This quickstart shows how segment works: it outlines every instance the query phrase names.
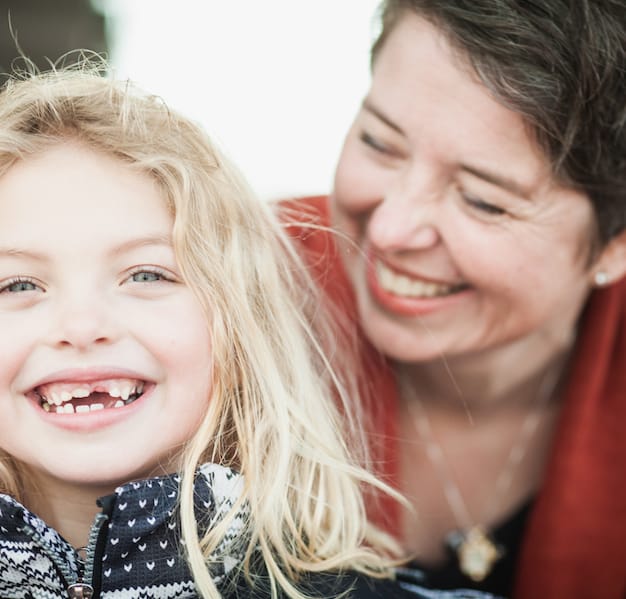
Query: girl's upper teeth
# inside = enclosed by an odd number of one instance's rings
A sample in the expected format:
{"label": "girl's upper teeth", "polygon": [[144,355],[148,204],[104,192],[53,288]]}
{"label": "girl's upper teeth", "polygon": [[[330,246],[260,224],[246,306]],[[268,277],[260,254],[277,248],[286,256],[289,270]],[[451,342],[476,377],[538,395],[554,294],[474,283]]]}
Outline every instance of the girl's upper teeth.
{"label": "girl's upper teeth", "polygon": [[376,267],[376,272],[379,283],[384,290],[401,296],[418,298],[423,297],[435,297],[447,295],[458,289],[459,285],[451,285],[429,282],[397,273],[390,269],[381,262],[377,260]]}
{"label": "girl's upper teeth", "polygon": [[64,382],[52,383],[39,386],[36,390],[40,397],[52,405],[59,406],[74,399],[89,397],[93,393],[106,393],[115,398],[120,398],[125,401],[132,395],[142,393],[144,385],[143,381],[135,379],[109,379],[86,383],[82,382],[80,383]]}

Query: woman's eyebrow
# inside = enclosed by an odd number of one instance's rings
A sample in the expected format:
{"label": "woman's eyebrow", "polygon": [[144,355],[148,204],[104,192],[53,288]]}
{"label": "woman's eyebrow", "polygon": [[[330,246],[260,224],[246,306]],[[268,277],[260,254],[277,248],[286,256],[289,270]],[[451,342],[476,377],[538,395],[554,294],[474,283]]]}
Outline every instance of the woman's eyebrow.
{"label": "woman's eyebrow", "polygon": [[475,167],[471,165],[464,164],[460,164],[459,168],[464,171],[487,182],[502,188],[518,196],[523,199],[530,199],[532,192],[532,186],[522,184],[514,179],[509,177],[494,173],[483,168]]}
{"label": "woman's eyebrow", "polygon": [[[514,194],[523,199],[530,199],[532,192],[532,185],[523,184],[513,178],[495,173],[480,167],[466,164],[460,164],[459,168],[464,171]],[[388,117],[378,108],[373,103],[370,98],[365,98],[362,104],[362,108],[374,116],[390,128],[400,134],[405,135],[401,127]]]}
{"label": "woman's eyebrow", "polygon": [[389,127],[401,135],[405,135],[403,130],[379,109],[373,105],[372,101],[367,97],[362,104],[362,108],[372,114],[381,121]]}

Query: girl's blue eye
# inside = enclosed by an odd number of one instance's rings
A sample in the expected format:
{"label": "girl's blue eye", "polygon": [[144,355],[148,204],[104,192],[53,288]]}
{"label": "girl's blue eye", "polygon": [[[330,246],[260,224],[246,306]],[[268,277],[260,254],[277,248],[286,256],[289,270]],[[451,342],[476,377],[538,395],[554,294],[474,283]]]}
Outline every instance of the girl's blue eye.
{"label": "girl's blue eye", "polygon": [[130,278],[135,282],[154,282],[166,279],[163,275],[157,272],[143,270],[133,273]]}
{"label": "girl's blue eye", "polygon": [[10,281],[3,285],[0,289],[0,293],[15,293],[31,291],[38,289],[38,286],[33,282],[27,279],[15,279],[17,280]]}

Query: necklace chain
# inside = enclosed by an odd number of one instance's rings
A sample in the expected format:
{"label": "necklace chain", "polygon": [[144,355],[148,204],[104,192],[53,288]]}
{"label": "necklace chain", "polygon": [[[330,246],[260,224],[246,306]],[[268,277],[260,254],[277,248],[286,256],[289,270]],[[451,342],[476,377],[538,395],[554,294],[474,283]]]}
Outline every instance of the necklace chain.
{"label": "necklace chain", "polygon": [[407,404],[414,426],[420,439],[425,445],[427,456],[433,466],[442,486],[445,498],[459,529],[447,536],[456,539],[454,546],[461,570],[474,581],[480,581],[488,575],[496,561],[502,556],[503,552],[487,535],[485,528],[506,492],[511,486],[518,468],[527,452],[532,438],[541,421],[545,407],[552,397],[561,375],[561,368],[550,368],[542,379],[534,404],[523,421],[518,434],[508,454],[504,465],[494,484],[494,489],[479,521],[472,518],[465,501],[440,444],[436,442],[428,415],[422,402],[413,388],[404,383],[404,390],[408,392],[410,399]]}

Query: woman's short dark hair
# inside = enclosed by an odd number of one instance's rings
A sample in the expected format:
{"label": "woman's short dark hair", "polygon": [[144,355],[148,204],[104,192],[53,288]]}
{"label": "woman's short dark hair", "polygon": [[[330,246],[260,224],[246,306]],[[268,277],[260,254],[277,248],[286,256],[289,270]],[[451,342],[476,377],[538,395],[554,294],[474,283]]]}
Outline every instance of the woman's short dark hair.
{"label": "woman's short dark hair", "polygon": [[626,0],[383,0],[380,8],[382,28],[372,47],[372,64],[398,21],[409,11],[417,14],[437,26],[501,103],[522,115],[540,146],[551,161],[553,170],[559,180],[585,193],[593,204],[597,220],[597,242],[604,244],[626,228]]}

